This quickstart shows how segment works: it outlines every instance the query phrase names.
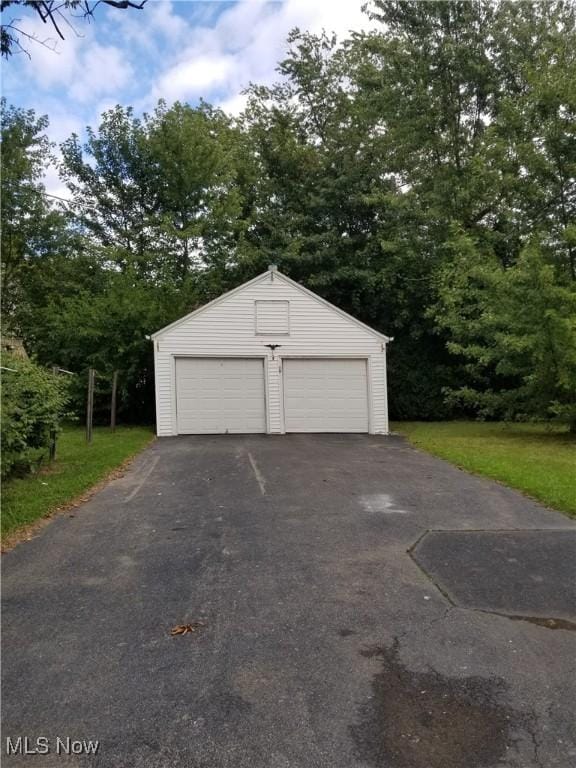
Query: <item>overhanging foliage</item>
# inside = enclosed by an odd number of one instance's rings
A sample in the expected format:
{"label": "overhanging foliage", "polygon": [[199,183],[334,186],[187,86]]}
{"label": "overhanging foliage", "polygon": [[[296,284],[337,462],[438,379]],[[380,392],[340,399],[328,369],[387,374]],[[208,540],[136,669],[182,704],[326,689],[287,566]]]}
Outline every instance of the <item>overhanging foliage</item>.
{"label": "overhanging foliage", "polygon": [[66,210],[49,205],[38,180],[46,151],[46,123],[27,112],[4,110],[2,152],[9,165],[3,234],[9,290],[3,300],[10,320],[42,363],[58,363],[81,373],[90,365],[104,372],[122,369],[121,414],[133,420],[153,419],[152,353],[144,336],[276,263],[282,271],[395,340],[389,351],[391,410],[393,417],[433,419],[461,413],[518,418],[554,416],[573,422],[574,370],[573,356],[576,259],[576,23],[573,3],[389,2],[378,0],[368,7],[380,28],[340,42],[329,36],[293,31],[276,86],[250,86],[247,111],[237,120],[208,105],[160,104],[152,114],[139,117],[122,105],[105,113],[84,144],[74,135],[63,144],[62,176],[73,196]]}

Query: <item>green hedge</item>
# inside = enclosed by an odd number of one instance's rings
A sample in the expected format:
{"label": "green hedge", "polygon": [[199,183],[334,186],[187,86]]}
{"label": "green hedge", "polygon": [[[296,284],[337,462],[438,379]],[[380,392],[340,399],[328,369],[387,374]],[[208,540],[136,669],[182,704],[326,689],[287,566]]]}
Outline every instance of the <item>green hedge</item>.
{"label": "green hedge", "polygon": [[3,355],[2,385],[1,402],[2,407],[1,424],[2,459],[1,474],[3,479],[17,472],[30,471],[34,461],[49,451],[51,436],[59,432],[62,419],[66,414],[69,384],[67,377],[56,374],[39,366],[32,361],[16,358],[11,355]]}

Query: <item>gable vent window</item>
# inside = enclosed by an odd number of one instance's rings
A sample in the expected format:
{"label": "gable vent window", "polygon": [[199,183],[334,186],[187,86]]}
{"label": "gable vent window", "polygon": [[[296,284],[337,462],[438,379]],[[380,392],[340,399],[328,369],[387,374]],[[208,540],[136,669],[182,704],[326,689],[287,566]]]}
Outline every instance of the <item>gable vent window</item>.
{"label": "gable vent window", "polygon": [[289,335],[289,302],[276,300],[264,300],[255,302],[256,335]]}

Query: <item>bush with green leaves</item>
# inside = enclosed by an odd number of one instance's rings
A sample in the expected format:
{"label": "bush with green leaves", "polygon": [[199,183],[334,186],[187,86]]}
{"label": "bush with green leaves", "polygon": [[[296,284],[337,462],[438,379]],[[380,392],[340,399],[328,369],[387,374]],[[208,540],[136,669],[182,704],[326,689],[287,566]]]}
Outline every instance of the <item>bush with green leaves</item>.
{"label": "bush with green leaves", "polygon": [[441,329],[450,333],[449,351],[465,360],[463,380],[460,388],[446,388],[449,401],[473,411],[481,418],[525,421],[537,419],[556,420],[569,425],[571,432],[576,433],[576,285],[559,270],[551,246],[545,247],[537,235],[526,245],[515,264],[504,267],[481,252],[470,237],[456,233],[451,244],[457,257],[444,270],[438,284],[440,298],[435,319]]}
{"label": "bush with green leaves", "polygon": [[66,377],[55,374],[31,361],[4,355],[3,360],[1,403],[2,407],[1,430],[2,454],[2,478],[6,478],[17,471],[30,470],[35,460],[48,453],[52,435],[59,433],[62,420],[66,414],[69,382]]}

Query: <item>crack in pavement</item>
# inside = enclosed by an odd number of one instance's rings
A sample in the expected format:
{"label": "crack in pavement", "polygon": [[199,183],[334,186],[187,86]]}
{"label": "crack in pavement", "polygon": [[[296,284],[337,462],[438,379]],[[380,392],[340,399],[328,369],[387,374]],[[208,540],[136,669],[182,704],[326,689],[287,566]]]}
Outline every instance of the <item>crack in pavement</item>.
{"label": "crack in pavement", "polygon": [[262,495],[266,497],[266,481],[261,472],[253,456],[249,450],[247,453],[248,459],[257,481]]}
{"label": "crack in pavement", "polygon": [[[522,532],[518,531],[483,529],[479,529],[472,531],[465,529],[455,529],[448,531],[444,529],[427,529],[420,535],[406,551],[412,561],[420,571],[450,605],[470,612],[502,617],[514,621],[521,621],[529,623],[548,629],[555,630],[576,631],[576,622],[570,620],[563,617],[553,616],[543,616],[523,614],[509,613],[488,608],[478,608],[460,603],[449,592],[445,586],[440,584],[437,580],[422,564],[415,556],[415,551],[426,536],[430,533],[440,532],[491,533],[497,533]],[[537,530],[547,531],[551,529],[522,529],[526,532],[533,532]]]}
{"label": "crack in pavement", "polygon": [[124,504],[130,502],[139,492],[152,473],[161,458],[159,456],[155,456],[152,460],[149,467],[145,471],[143,476],[140,481],[131,492],[124,500]]}

